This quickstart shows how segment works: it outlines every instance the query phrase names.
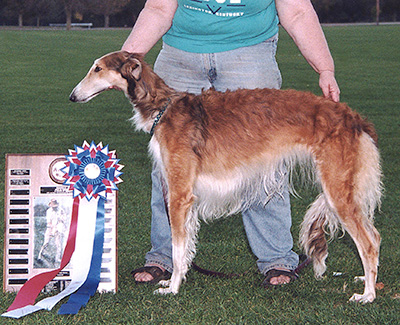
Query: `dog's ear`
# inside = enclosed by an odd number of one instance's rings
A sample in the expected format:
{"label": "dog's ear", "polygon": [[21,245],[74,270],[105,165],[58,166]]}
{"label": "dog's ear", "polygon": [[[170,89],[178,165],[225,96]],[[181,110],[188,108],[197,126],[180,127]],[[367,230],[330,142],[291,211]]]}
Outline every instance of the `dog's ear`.
{"label": "dog's ear", "polygon": [[123,65],[121,69],[121,72],[122,76],[128,79],[132,79],[133,78],[137,81],[141,79],[142,68],[142,64],[140,60],[136,57],[130,56]]}

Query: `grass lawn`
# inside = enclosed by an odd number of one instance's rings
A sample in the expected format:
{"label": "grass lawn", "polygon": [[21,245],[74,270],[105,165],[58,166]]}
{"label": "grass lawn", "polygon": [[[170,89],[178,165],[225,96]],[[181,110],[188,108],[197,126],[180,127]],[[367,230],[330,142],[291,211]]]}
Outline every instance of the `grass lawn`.
{"label": "grass lawn", "polygon": [[[377,128],[385,178],[385,195],[381,212],[376,214],[376,226],[383,237],[378,281],[385,285],[377,293],[377,299],[373,304],[363,305],[346,302],[352,294],[363,290],[363,284],[353,283],[354,276],[362,274],[362,267],[354,244],[347,234],[330,243],[326,277],[321,282],[314,279],[311,266],[304,270],[300,280],[286,287],[265,290],[260,285],[263,278],[257,271],[255,261],[247,242],[240,216],[201,225],[196,262],[201,266],[224,272],[247,273],[242,277],[228,280],[212,278],[190,271],[177,296],[158,296],[152,294],[154,287],[136,286],[130,276],[131,269],[142,266],[145,252],[150,248],[150,163],[147,152],[148,134],[135,132],[128,120],[131,116],[132,107],[120,92],[107,92],[84,106],[68,102],[69,93],[85,74],[95,58],[120,48],[130,30],[34,31],[20,31],[0,30],[0,197],[4,197],[4,153],[66,153],[75,144],[80,145],[85,140],[109,144],[111,149],[116,150],[124,168],[123,183],[119,185],[119,291],[115,294],[96,294],[76,316],[57,316],[58,306],[49,312],[42,311],[19,320],[0,319],[4,323],[33,324],[117,323],[184,324],[258,324],[315,324],[319,323],[340,324],[400,324],[400,253],[399,178],[400,118],[400,53],[398,49],[400,26],[357,26],[353,27],[326,27],[325,31],[335,62],[342,100],[373,122]],[[283,88],[293,88],[320,93],[317,76],[303,59],[286,33],[281,31],[278,58],[284,81]],[[293,237],[297,243],[299,227],[306,208],[315,195],[314,191],[299,189],[302,199],[292,198]],[[4,312],[13,301],[15,294],[5,293],[0,296],[0,311]],[[148,62],[153,63],[159,50],[158,44],[147,57]],[[0,200],[0,214],[4,215],[4,203]],[[343,272],[342,276],[334,277],[332,272]],[[4,233],[4,226],[1,222],[0,233]],[[5,242],[1,236],[0,246]],[[299,252],[298,245],[293,248]]]}

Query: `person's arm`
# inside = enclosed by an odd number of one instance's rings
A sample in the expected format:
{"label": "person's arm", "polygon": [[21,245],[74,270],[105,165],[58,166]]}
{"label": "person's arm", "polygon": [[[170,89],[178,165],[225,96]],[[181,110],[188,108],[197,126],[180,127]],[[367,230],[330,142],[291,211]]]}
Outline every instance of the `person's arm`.
{"label": "person's arm", "polygon": [[339,97],[340,91],[335,78],[335,73],[334,62],[330,52],[323,32],[319,20],[310,0],[276,0],[276,6],[280,22],[282,26],[292,38],[306,60],[319,75],[319,85],[322,90],[325,97],[330,98],[335,101],[339,101]]}
{"label": "person's arm", "polygon": [[172,24],[172,21],[178,5],[176,0],[147,0],[145,6],[141,12],[130,34],[122,46],[122,50],[134,53],[145,55],[170,28]]}

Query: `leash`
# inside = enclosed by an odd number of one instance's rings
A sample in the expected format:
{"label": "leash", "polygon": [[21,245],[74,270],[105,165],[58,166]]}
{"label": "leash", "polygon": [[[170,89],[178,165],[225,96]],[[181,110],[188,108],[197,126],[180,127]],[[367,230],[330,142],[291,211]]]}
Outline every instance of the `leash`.
{"label": "leash", "polygon": [[297,274],[298,274],[306,267],[312,262],[312,258],[305,255],[300,255],[300,260],[304,258],[304,261],[299,264],[298,267],[293,271]]}
{"label": "leash", "polygon": [[155,127],[157,126],[161,118],[171,101],[170,97],[169,99],[168,97],[167,103],[163,106],[158,114],[155,119],[153,123],[152,127],[150,131],[150,135],[153,136]]}
{"label": "leash", "polygon": [[221,278],[225,278],[229,279],[243,276],[247,274],[249,272],[247,271],[245,272],[240,274],[232,273],[228,274],[220,272],[210,270],[201,268],[196,264],[193,261],[192,264],[192,268],[196,271],[202,274],[209,276]]}
{"label": "leash", "polygon": [[[210,270],[199,267],[198,265],[193,262],[192,263],[192,268],[198,272],[205,275],[210,276],[221,278],[226,278],[228,279],[232,278],[241,277],[247,274],[249,272],[247,271],[241,274],[231,273],[228,274],[224,273]],[[300,255],[300,260],[304,259],[293,272],[297,275],[306,267],[312,262],[312,258],[305,256],[307,255]]]}

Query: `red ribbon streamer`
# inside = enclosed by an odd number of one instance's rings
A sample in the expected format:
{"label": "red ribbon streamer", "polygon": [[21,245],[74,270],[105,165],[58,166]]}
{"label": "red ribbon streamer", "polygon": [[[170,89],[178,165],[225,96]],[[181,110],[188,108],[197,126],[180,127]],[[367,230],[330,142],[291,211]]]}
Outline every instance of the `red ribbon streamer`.
{"label": "red ribbon streamer", "polygon": [[75,249],[75,243],[77,227],[79,204],[80,200],[80,196],[74,197],[73,206],[70,227],[67,243],[65,248],[61,262],[60,268],[47,272],[42,273],[35,276],[27,281],[22,287],[19,291],[14,301],[8,309],[7,311],[10,311],[30,305],[34,304],[37,297],[46,284],[52,280],[69,262],[72,255]]}

